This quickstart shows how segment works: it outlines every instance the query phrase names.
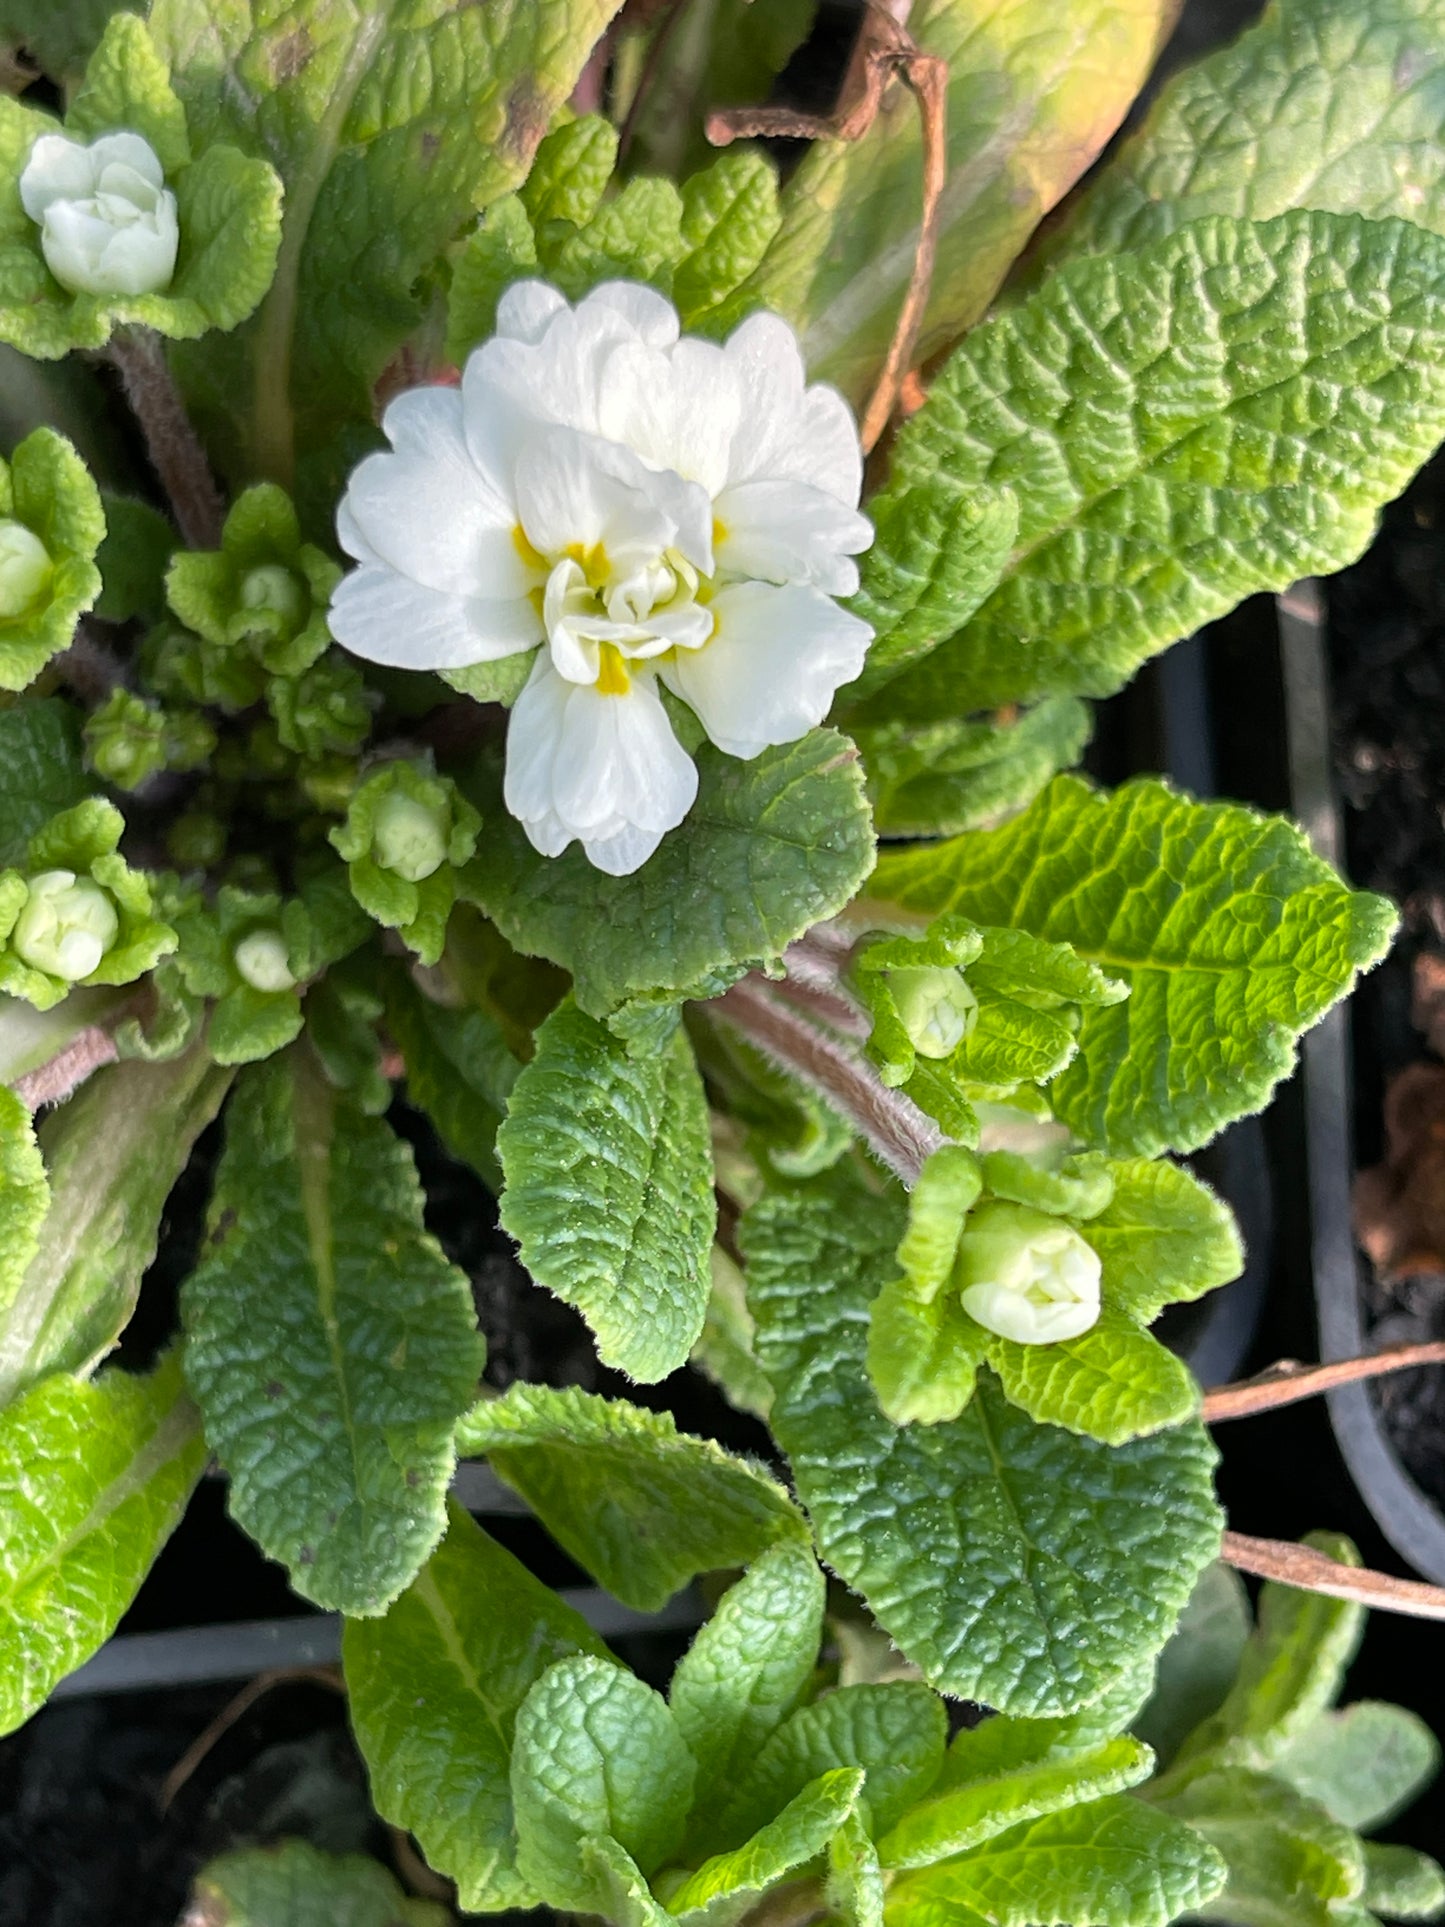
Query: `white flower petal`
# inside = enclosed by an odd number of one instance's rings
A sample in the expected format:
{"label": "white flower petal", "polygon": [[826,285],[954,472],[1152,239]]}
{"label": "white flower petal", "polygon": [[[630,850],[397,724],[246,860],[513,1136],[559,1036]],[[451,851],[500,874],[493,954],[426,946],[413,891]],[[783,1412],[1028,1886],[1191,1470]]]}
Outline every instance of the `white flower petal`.
{"label": "white flower petal", "polygon": [[792,330],[777,316],[765,313],[752,316],[729,338],[725,350],[738,369],[747,404],[729,456],[729,480],[735,482],[776,479],[807,482],[854,508],[861,492],[862,460],[854,418],[843,396],[823,383],[806,389],[801,353]]}
{"label": "white flower petal", "polygon": [[869,547],[873,538],[872,524],[865,517],[814,486],[799,481],[754,481],[727,488],[715,501],[715,517],[721,529],[716,551],[719,569],[771,582],[806,581],[832,595],[851,595],[858,586],[858,571],[848,557]]}
{"label": "white flower petal", "polygon": [[413,670],[450,669],[501,658],[531,647],[543,639],[542,623],[531,600],[469,599],[425,588],[387,568],[365,565],[345,577],[333,593],[328,619],[333,635],[346,649],[368,661]]}
{"label": "white flower petal", "polygon": [[459,431],[448,437],[438,434],[430,455],[379,453],[365,458],[352,473],[344,499],[345,519],[337,518],[342,541],[354,530],[369,554],[425,587],[457,595],[509,599],[524,596],[541,581],[536,566],[526,561],[514,535],[518,519],[480,477],[471,462]]}
{"label": "white flower petal", "polygon": [[668,352],[636,343],[622,343],[608,356],[600,378],[599,423],[602,434],[631,448],[650,466],[675,473],[700,485],[713,497],[727,482],[729,450],[742,413],[743,401],[737,370],[721,347],[708,342],[684,338]]}
{"label": "white flower petal", "polygon": [[1055,1343],[1082,1335],[1099,1321],[1098,1300],[1069,1300],[1038,1304],[1002,1283],[992,1282],[970,1286],[960,1294],[963,1309],[978,1323],[1001,1337],[1029,1345]]}
{"label": "white flower petal", "polygon": [[113,165],[120,165],[133,171],[153,188],[160,189],[164,184],[164,172],[159,158],[148,141],[138,134],[124,130],[100,136],[90,143],[89,150],[94,177],[98,182],[106,169]]}
{"label": "white flower petal", "polygon": [[591,316],[594,310],[603,309],[622,318],[633,337],[650,346],[666,347],[678,341],[680,326],[677,310],[665,297],[641,283],[620,280],[598,284],[577,307],[578,317]]}
{"label": "white flower petal", "polygon": [[645,830],[633,825],[627,825],[613,833],[601,836],[595,835],[583,839],[584,851],[591,865],[607,874],[621,876],[632,874],[655,853],[665,832]]}
{"label": "white flower petal", "polygon": [[668,685],[694,710],[712,742],[729,754],[748,760],[766,747],[794,741],[823,720],[839,687],[852,680],[861,670],[873,630],[812,587],[745,582],[720,590],[711,605],[716,622],[714,637],[700,652],[678,654],[660,671]]}
{"label": "white flower petal", "polygon": [[560,292],[545,282],[537,279],[528,279],[512,284],[499,299],[496,315],[496,334],[534,344],[540,340],[553,316],[568,305]]}
{"label": "white flower petal", "polygon": [[20,198],[26,214],[38,224],[53,201],[83,199],[94,191],[96,172],[89,148],[57,133],[41,135],[33,144],[19,182]]}
{"label": "white flower petal", "polygon": [[652,560],[674,539],[674,524],[651,500],[650,478],[640,462],[626,449],[571,430],[555,428],[537,431],[516,463],[516,495],[519,519],[529,541],[544,555],[561,555],[572,549],[587,551],[601,544],[615,567],[625,570],[627,557]]}

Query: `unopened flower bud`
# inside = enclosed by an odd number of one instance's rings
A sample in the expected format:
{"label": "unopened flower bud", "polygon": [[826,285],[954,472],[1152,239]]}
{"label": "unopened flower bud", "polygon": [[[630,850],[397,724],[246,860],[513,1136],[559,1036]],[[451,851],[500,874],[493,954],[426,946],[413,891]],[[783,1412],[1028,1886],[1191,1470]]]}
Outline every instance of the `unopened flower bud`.
{"label": "unopened flower bud", "polygon": [[971,1213],[960,1242],[956,1273],[964,1310],[982,1326],[1000,1336],[1024,1344],[1045,1344],[1075,1337],[1090,1329],[1099,1318],[1101,1265],[1096,1251],[1074,1230],[1059,1219],[1023,1206],[992,1200]]}
{"label": "unopened flower bud", "polygon": [[19,522],[9,519],[0,519],[0,619],[12,619],[24,615],[41,599],[50,583],[53,572],[51,557],[39,538]]}
{"label": "unopened flower bud", "polygon": [[288,947],[280,931],[272,928],[258,928],[239,939],[234,952],[235,966],[242,979],[253,988],[264,993],[280,993],[295,988],[296,979],[289,966]]}
{"label": "unopened flower bud", "polygon": [[408,882],[419,883],[433,874],[445,860],[448,840],[437,812],[402,791],[396,789],[382,799],[376,811],[371,852],[376,864]]}
{"label": "unopened flower bud", "polygon": [[55,279],[70,291],[105,296],[136,296],[165,289],[174,274],[179,242],[176,197],[164,184],[164,172],[153,147],[137,133],[125,131],[103,135],[87,145],[60,134],[45,134],[35,141],[20,177],[19,191],[26,214],[41,227],[41,250]]}
{"label": "unopened flower bud", "polygon": [[279,563],[256,566],[243,576],[239,589],[240,604],[245,610],[271,612],[278,616],[287,630],[294,634],[305,621],[309,608],[308,591],[292,570]]}
{"label": "unopened flower bud", "polygon": [[70,870],[54,870],[41,873],[29,881],[27,900],[16,922],[10,946],[24,964],[71,984],[92,975],[119,934],[119,917],[109,894],[90,878],[79,878]]}
{"label": "unopened flower bud", "polygon": [[917,1053],[929,1059],[947,1058],[968,1035],[977,1019],[978,999],[956,967],[925,967],[890,969],[888,981],[898,1014]]}

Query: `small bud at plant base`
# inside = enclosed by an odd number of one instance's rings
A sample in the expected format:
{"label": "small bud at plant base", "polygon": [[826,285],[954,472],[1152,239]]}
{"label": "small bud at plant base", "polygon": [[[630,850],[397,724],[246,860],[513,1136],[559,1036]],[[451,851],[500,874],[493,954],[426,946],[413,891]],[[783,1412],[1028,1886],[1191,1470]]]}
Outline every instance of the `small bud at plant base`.
{"label": "small bud at plant base", "polygon": [[18,184],[24,210],[41,228],[41,249],[54,278],[69,291],[104,296],[137,296],[167,288],[175,269],[179,240],[176,197],[165,185],[162,164],[150,144],[137,133],[122,131],[101,136],[87,146],[59,134],[44,134],[34,143]]}
{"label": "small bud at plant base", "polygon": [[243,578],[239,587],[239,601],[246,610],[268,610],[274,612],[293,634],[307,618],[310,606],[309,592],[290,569],[280,564],[267,564],[252,569]]}
{"label": "small bud at plant base", "polygon": [[962,1305],[969,1315],[991,1332],[1023,1344],[1045,1344],[1075,1337],[1090,1329],[1099,1318],[1101,1265],[1096,1251],[1063,1221],[1027,1207],[994,1201],[981,1206],[968,1218],[960,1244],[955,1276],[962,1289]]}
{"label": "small bud at plant base", "polygon": [[0,619],[13,619],[25,614],[41,599],[50,583],[53,571],[51,556],[41,542],[28,528],[11,519],[0,519]]}
{"label": "small bud at plant base", "polygon": [[119,934],[119,918],[114,904],[101,886],[68,870],[43,872],[29,881],[27,901],[17,920],[10,947],[23,963],[48,975],[74,984],[93,974]]}
{"label": "small bud at plant base", "polygon": [[434,874],[446,858],[447,840],[445,830],[436,813],[423,803],[401,791],[392,791],[378,805],[373,834],[372,855],[378,865],[409,882],[417,883]]}
{"label": "small bud at plant base", "polygon": [[919,1055],[934,1059],[947,1058],[968,1035],[977,1019],[979,1000],[956,967],[919,967],[889,970],[888,981],[900,1019]]}
{"label": "small bud at plant base", "polygon": [[264,993],[281,993],[295,988],[296,979],[289,967],[287,943],[279,931],[265,928],[251,931],[237,943],[234,953],[235,966],[242,979],[253,988]]}

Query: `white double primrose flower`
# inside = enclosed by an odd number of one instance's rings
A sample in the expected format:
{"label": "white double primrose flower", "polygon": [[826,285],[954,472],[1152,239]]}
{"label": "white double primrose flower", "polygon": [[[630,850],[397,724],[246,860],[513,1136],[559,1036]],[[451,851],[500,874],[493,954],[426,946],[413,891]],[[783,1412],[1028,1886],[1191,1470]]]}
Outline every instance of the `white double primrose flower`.
{"label": "white double primrose flower", "polygon": [[42,254],[55,277],[67,290],[103,296],[136,296],[165,289],[174,275],[179,239],[176,196],[164,185],[164,170],[152,146],[139,134],[124,130],[99,137],[87,145],[60,134],[43,134],[33,145],[18,184],[25,213],[41,227]]}
{"label": "white double primrose flower", "polygon": [[382,420],[393,450],[366,458],[352,475],[337,517],[341,544],[361,565],[337,587],[329,616],[336,639],[363,659],[413,670],[452,670],[537,649],[535,665],[509,720],[504,797],[538,851],[554,857],[577,839],[594,865],[617,876],[637,870],[693,804],[698,776],[660,700],[660,684],[688,705],[715,746],[743,760],[800,737],[824,718],[836,690],[860,672],[872,629],[834,601],[858,588],[857,554],[873,537],[858,508],[862,461],[852,413],[834,389],[807,385],[796,337],[782,320],[763,313],[745,322],[724,345],[681,336],[674,307],[651,289],[625,281],[601,285],[574,308],[544,282],[517,283],[500,301],[496,336],[470,356],[459,389],[428,387],[399,395]]}
{"label": "white double primrose flower", "polygon": [[964,1310],[988,1331],[1022,1344],[1049,1344],[1080,1336],[1097,1324],[1101,1309],[1101,1262],[1096,1252],[1075,1229],[1046,1213],[1004,1201],[989,1201],[970,1214],[960,1245],[956,1271]]}

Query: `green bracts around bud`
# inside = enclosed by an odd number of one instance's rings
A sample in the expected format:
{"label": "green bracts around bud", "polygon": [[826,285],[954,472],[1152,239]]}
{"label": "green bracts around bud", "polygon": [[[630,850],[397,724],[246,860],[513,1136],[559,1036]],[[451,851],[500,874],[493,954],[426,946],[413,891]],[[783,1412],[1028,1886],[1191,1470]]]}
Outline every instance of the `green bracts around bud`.
{"label": "green bracts around bud", "polygon": [[930,1059],[948,1058],[968,1035],[978,1020],[978,998],[957,968],[927,966],[890,971],[888,981],[900,1020],[916,1052]]}
{"label": "green bracts around bud", "polygon": [[218,551],[185,551],[173,557],[166,579],[167,600],[174,615],[201,639],[204,653],[230,655],[240,651],[242,661],[256,665],[269,676],[298,677],[320,660],[331,640],[324,613],[341,570],[321,549],[302,541],[294,505],[284,491],[271,483],[247,488],[227,514]]}
{"label": "green bracts around bud", "polygon": [[0,461],[0,689],[23,690],[52,658],[71,644],[79,617],[94,606],[102,581],[94,559],[106,532],[99,491],[79,455],[67,440],[47,428],[39,428],[18,444],[8,464]]}
{"label": "green bracts around bud", "polygon": [[97,773],[117,788],[132,793],[161,770],[190,771],[207,762],[216,745],[215,729],[203,715],[193,710],[170,711],[126,689],[116,689],[87,720],[83,730],[88,761]]}
{"label": "green bracts around bud", "polygon": [[347,863],[351,892],[364,911],[385,927],[395,929],[425,964],[439,960],[456,894],[456,873],[474,855],[482,818],[449,779],[438,777],[420,763],[392,762],[371,771],[352,797],[345,822],[330,832],[330,841]]}
{"label": "green bracts around bud", "polygon": [[992,1200],[970,1214],[960,1241],[955,1273],[964,1310],[984,1329],[1023,1345],[1042,1345],[1078,1337],[1097,1323],[1100,1313],[1101,1260],[1081,1235],[1062,1220],[1022,1205]]}

